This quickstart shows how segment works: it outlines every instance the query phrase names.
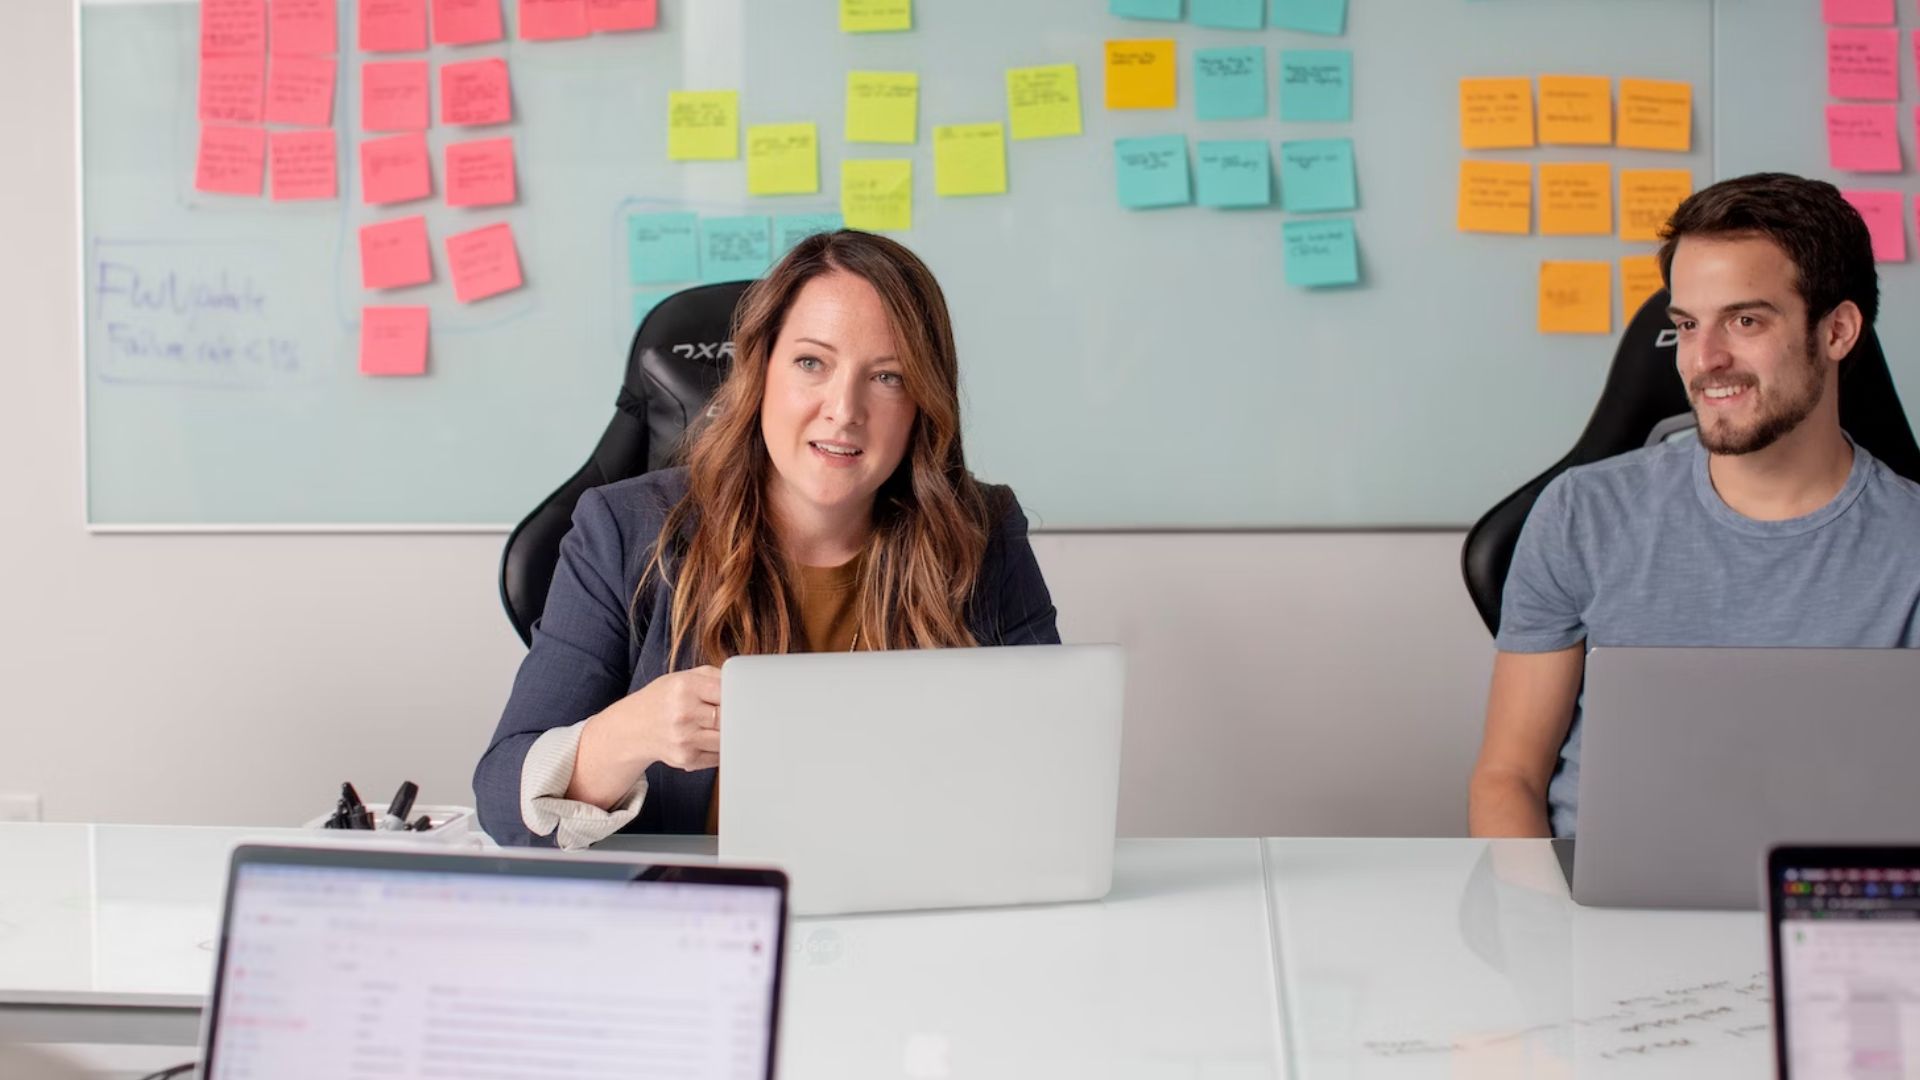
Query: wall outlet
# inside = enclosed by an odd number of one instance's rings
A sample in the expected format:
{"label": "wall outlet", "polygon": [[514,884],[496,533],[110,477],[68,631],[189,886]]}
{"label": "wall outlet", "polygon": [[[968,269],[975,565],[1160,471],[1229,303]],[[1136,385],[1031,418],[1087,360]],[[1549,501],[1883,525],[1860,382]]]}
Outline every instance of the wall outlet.
{"label": "wall outlet", "polygon": [[42,820],[41,797],[37,794],[11,793],[0,793],[0,822],[38,822]]}

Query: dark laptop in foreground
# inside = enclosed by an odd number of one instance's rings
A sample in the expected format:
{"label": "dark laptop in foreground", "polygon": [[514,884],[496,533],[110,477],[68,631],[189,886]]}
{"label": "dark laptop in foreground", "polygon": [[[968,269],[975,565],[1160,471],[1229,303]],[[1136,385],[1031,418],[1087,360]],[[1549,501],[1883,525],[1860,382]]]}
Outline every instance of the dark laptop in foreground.
{"label": "dark laptop in foreground", "polygon": [[1571,896],[1582,905],[1756,910],[1764,903],[1752,872],[1772,846],[1799,841],[1911,842],[1920,836],[1920,670],[1920,650],[1838,649],[1602,648],[1591,650],[1586,664],[1577,843],[1572,845]]}
{"label": "dark laptop in foreground", "polygon": [[786,878],[780,871],[665,865],[609,855],[450,854],[335,844],[312,847],[240,846],[232,855],[212,993],[204,1015],[200,1075],[214,1078],[467,1077],[513,1078],[638,1075],[652,1068],[694,1080],[764,1080],[773,1076],[786,916]]}

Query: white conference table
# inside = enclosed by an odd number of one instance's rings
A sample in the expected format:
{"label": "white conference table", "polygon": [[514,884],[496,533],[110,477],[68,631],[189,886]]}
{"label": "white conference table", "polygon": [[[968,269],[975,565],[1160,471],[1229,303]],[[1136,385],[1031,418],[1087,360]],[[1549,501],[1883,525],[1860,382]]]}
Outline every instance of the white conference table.
{"label": "white conference table", "polygon": [[[1101,903],[795,920],[790,930],[779,1075],[789,1078],[905,1077],[909,1080],[1084,1076],[1132,1080],[1252,1080],[1256,1078],[1761,1076],[1772,1068],[1765,930],[1760,914],[1594,910],[1574,906],[1546,841],[1313,839],[1120,840],[1112,894]],[[0,1038],[55,1046],[104,1075],[127,1076],[192,1058],[198,1010],[209,986],[226,852],[238,839],[309,840],[299,830],[0,823]]]}

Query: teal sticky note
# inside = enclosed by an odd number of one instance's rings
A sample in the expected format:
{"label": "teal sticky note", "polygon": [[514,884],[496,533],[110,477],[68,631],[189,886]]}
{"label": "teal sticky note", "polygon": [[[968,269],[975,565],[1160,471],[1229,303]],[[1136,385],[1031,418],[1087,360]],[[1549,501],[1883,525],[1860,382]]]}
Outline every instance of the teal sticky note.
{"label": "teal sticky note", "polygon": [[1352,54],[1350,50],[1282,50],[1279,61],[1280,111],[1282,121],[1319,122],[1346,122],[1351,120],[1352,84]]}
{"label": "teal sticky note", "polygon": [[1300,287],[1319,287],[1357,284],[1359,277],[1356,239],[1352,219],[1318,219],[1285,223],[1283,227],[1283,259],[1287,284]]}
{"label": "teal sticky note", "polygon": [[1269,24],[1276,28],[1296,30],[1327,35],[1342,35],[1345,31],[1347,0],[1274,0]]}
{"label": "teal sticky note", "polygon": [[1109,10],[1112,15],[1125,18],[1170,21],[1177,21],[1181,19],[1181,0],[1109,0]]}
{"label": "teal sticky note", "polygon": [[1190,204],[1191,194],[1185,136],[1175,135],[1115,140],[1118,197],[1122,206],[1137,209]]}
{"label": "teal sticky note", "polygon": [[1262,46],[1194,50],[1193,57],[1195,109],[1197,118],[1202,120],[1241,119],[1265,116],[1267,111],[1265,50]]}
{"label": "teal sticky note", "polygon": [[1203,206],[1224,207],[1266,206],[1272,204],[1269,144],[1264,140],[1202,141],[1196,144],[1195,178],[1199,204]]}
{"label": "teal sticky note", "polygon": [[774,221],[775,249],[776,258],[783,257],[808,236],[818,233],[839,231],[844,228],[844,217],[838,213],[804,213],[777,216]]}
{"label": "teal sticky note", "polygon": [[661,213],[628,216],[628,248],[631,283],[636,285],[696,281],[699,277],[697,230],[697,215],[690,213]]}
{"label": "teal sticky note", "polygon": [[700,224],[702,281],[715,282],[758,279],[771,267],[773,260],[771,247],[769,218],[764,215],[703,219]]}
{"label": "teal sticky note", "polygon": [[672,291],[644,291],[634,293],[631,299],[633,328],[637,330],[651,311],[660,303],[676,293]]}
{"label": "teal sticky note", "polygon": [[1265,0],[1192,0],[1191,22],[1201,26],[1231,29],[1262,29],[1265,24]]}
{"label": "teal sticky note", "polygon": [[1283,142],[1280,147],[1280,185],[1283,207],[1292,212],[1313,212],[1355,209],[1357,202],[1352,140],[1343,138]]}

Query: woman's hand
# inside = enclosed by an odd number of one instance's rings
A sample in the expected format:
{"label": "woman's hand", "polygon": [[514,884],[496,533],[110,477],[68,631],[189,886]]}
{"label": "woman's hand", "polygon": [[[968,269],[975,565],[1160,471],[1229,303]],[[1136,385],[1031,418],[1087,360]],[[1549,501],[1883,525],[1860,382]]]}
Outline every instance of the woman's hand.
{"label": "woman's hand", "polygon": [[655,761],[689,772],[718,766],[720,745],[719,714],[721,683],[719,667],[704,666],[661,676],[588,719],[583,728],[567,797],[607,808],[617,804]]}

